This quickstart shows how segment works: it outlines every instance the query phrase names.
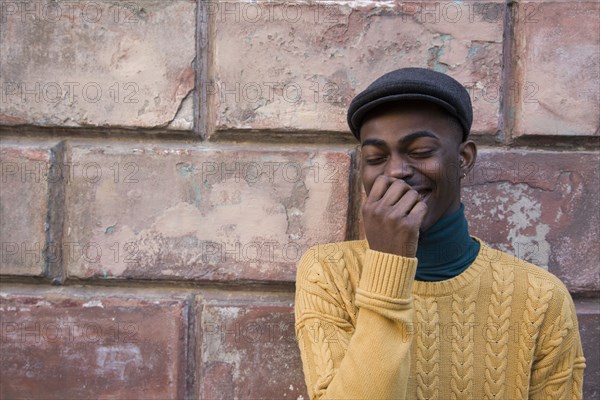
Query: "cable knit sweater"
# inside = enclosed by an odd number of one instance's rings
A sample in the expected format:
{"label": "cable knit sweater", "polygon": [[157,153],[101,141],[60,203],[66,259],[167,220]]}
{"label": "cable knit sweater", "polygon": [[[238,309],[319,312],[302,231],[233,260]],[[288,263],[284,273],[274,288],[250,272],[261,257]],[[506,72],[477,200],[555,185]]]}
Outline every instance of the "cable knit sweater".
{"label": "cable knit sweater", "polygon": [[311,399],[556,399],[580,399],[585,365],[573,302],[564,285],[554,276],[541,268],[489,247],[478,239],[482,247],[473,264],[456,277],[440,282],[414,281],[417,260],[370,250],[365,240],[314,246],[299,261],[295,306],[296,328],[308,391]]}

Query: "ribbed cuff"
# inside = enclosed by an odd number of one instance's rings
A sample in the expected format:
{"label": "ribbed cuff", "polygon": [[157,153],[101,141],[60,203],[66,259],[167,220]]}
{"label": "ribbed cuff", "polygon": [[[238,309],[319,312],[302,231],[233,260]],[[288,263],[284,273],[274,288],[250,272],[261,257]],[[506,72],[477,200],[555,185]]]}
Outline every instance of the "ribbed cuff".
{"label": "ribbed cuff", "polygon": [[415,277],[417,266],[417,259],[390,254],[368,249],[366,252],[365,261],[358,288],[362,294],[374,298],[402,299],[404,300],[411,297],[412,287]]}

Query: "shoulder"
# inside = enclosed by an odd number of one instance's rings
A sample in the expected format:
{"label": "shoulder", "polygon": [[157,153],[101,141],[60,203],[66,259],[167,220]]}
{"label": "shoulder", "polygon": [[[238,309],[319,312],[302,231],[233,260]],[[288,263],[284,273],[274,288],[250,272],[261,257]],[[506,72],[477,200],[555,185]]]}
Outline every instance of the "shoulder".
{"label": "shoulder", "polygon": [[348,241],[316,245],[308,249],[299,261],[296,279],[296,322],[299,327],[305,319],[316,316],[339,324],[354,325],[356,318],[356,308],[354,304],[355,292],[358,282],[367,245],[366,241]]}
{"label": "shoulder", "polygon": [[354,241],[349,241],[320,244],[310,247],[303,255],[299,261],[296,276],[297,285],[301,286],[312,283],[331,284],[337,280],[336,278],[341,277],[352,282],[356,281],[362,268],[362,263],[368,246],[366,240],[358,240]]}
{"label": "shoulder", "polygon": [[520,286],[529,293],[540,291],[547,295],[550,291],[553,303],[566,301],[572,303],[572,299],[568,290],[562,281],[552,273],[541,267],[519,258],[516,256],[506,252],[493,248],[479,239],[481,246],[479,257],[484,261],[489,262],[492,272],[497,271],[507,273],[513,276],[515,281],[518,281]]}
{"label": "shoulder", "polygon": [[357,261],[363,257],[367,249],[367,240],[356,240],[352,241],[337,242],[322,244],[318,244],[311,247],[305,252],[299,262],[299,266],[308,264],[308,265],[316,263],[325,264],[333,264],[341,262],[353,261]]}

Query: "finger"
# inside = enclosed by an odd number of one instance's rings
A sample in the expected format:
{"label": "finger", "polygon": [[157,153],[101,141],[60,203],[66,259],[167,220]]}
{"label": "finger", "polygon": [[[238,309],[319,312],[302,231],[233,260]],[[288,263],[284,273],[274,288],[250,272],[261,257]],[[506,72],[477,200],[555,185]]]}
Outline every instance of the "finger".
{"label": "finger", "polygon": [[371,203],[379,201],[386,192],[390,186],[396,179],[383,175],[379,175],[376,179],[366,200],[366,203]]}
{"label": "finger", "polygon": [[381,199],[380,202],[382,204],[394,207],[405,196],[410,192],[414,192],[418,198],[418,193],[412,189],[407,183],[400,179],[399,179],[392,183],[392,184]]}
{"label": "finger", "polygon": [[402,217],[408,215],[419,201],[419,196],[418,192],[412,189],[408,189],[403,195],[393,206],[393,215],[398,217]]}
{"label": "finger", "polygon": [[421,225],[428,211],[428,207],[425,202],[421,201],[418,201],[412,208],[409,214],[410,217],[415,218],[415,222],[417,222],[419,226]]}

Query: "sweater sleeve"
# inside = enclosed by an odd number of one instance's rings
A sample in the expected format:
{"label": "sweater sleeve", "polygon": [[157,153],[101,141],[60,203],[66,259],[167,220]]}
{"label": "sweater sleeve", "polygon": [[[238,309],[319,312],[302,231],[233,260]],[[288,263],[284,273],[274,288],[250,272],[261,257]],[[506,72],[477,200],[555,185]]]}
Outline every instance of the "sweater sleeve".
{"label": "sweater sleeve", "polygon": [[[310,251],[301,259],[298,270],[295,308],[296,316],[296,332],[300,349],[307,388],[311,399],[365,399],[372,398],[405,399],[410,365],[410,348],[412,340],[412,289],[417,263],[416,258],[408,258],[367,250],[362,272],[353,303],[350,283],[344,258],[340,255],[330,262],[315,257],[315,253]],[[356,319],[351,309],[355,306],[359,308]]]}
{"label": "sweater sleeve", "polygon": [[556,311],[548,313],[541,330],[532,367],[529,399],[582,399],[583,372],[585,367],[585,359],[583,355],[576,314],[573,302],[565,287],[561,292],[562,296],[558,296],[561,300],[555,307]]}

